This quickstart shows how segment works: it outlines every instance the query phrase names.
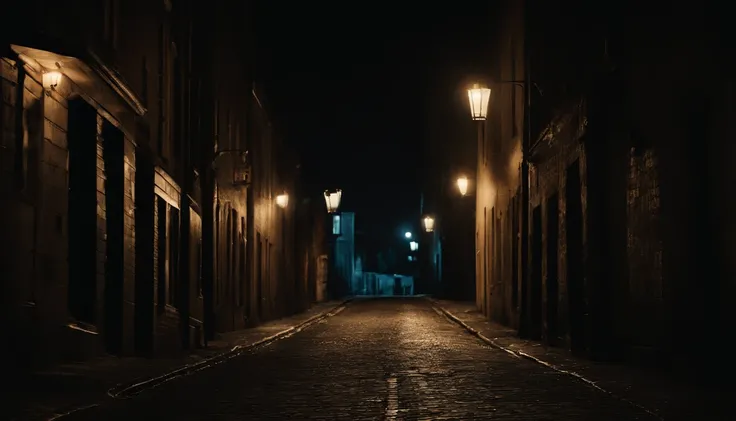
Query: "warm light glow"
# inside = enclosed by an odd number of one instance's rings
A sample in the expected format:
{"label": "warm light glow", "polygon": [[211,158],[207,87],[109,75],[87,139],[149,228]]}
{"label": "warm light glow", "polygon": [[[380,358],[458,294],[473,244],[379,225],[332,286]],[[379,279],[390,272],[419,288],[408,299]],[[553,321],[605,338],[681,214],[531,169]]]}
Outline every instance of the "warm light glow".
{"label": "warm light glow", "polygon": [[468,89],[468,96],[472,120],[485,120],[487,116],[489,100],[491,92],[491,89],[482,86],[476,83],[472,88]]}
{"label": "warm light glow", "polygon": [[289,197],[287,193],[279,194],[276,198],[276,204],[280,207],[285,209],[288,205]]}
{"label": "warm light glow", "polygon": [[457,179],[457,185],[461,195],[464,196],[467,194],[468,186],[468,181],[467,177],[463,176],[462,176]]}
{"label": "warm light glow", "polygon": [[324,193],[325,200],[328,213],[335,213],[339,207],[341,199],[342,191],[338,189],[332,192],[326,190]]}
{"label": "warm light glow", "polygon": [[411,232],[407,232],[403,235],[405,235],[405,238],[410,239],[412,237],[412,233]]}
{"label": "warm light glow", "polygon": [[43,84],[45,89],[55,89],[61,81],[62,75],[59,71],[51,71],[43,74]]}
{"label": "warm light glow", "polygon": [[412,241],[410,243],[410,249],[411,251],[415,251],[418,250],[418,242]]}
{"label": "warm light glow", "polygon": [[434,222],[435,224],[434,218],[428,216],[423,219],[425,230],[427,232],[433,232],[434,230]]}

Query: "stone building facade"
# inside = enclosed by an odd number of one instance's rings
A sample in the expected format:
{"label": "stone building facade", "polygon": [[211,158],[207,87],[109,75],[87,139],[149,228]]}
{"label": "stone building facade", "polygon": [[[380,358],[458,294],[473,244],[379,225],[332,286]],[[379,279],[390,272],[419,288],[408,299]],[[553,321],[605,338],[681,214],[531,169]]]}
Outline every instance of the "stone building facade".
{"label": "stone building facade", "polygon": [[[161,355],[203,345],[219,331],[237,329],[307,307],[311,301],[306,292],[293,299],[297,284],[295,239],[294,196],[285,210],[276,206],[275,195],[295,190],[297,160],[276,138],[252,76],[253,52],[249,2],[223,1],[210,8],[197,0],[163,1],[78,0],[64,5],[15,2],[5,11],[24,26],[3,27],[0,64],[1,113],[0,178],[2,216],[0,230],[5,246],[0,253],[2,272],[2,315],[8,326],[8,341],[16,345],[2,349],[23,368],[109,353],[119,355]],[[20,17],[33,15],[31,8],[47,11],[31,21]]]}
{"label": "stone building facade", "polygon": [[[732,139],[732,61],[723,52],[726,47],[714,19],[706,32],[706,9],[673,10],[665,17],[649,13],[630,13],[624,3],[603,12],[579,2],[528,2],[505,2],[492,55],[496,64],[487,70],[493,92],[484,138],[479,140],[476,221],[478,259],[476,269],[477,305],[492,319],[518,328],[520,334],[594,358],[670,361],[702,356],[702,340],[723,331],[734,319],[727,302],[733,294],[731,222],[725,217],[732,202],[725,193],[732,177],[726,170]],[[520,201],[521,167],[524,156],[529,164],[529,200],[526,214]],[[528,122],[524,121],[527,88],[529,93]],[[713,87],[691,81],[711,79]],[[528,126],[528,147],[521,151]],[[527,224],[528,238],[522,238],[523,224]],[[500,83],[516,80],[525,84]]]}

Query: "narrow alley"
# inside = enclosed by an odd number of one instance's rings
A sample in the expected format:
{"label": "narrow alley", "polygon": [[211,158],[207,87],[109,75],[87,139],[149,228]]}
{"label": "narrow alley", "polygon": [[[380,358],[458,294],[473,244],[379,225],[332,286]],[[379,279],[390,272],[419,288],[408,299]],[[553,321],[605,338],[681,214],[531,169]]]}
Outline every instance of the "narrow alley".
{"label": "narrow alley", "polygon": [[488,346],[447,319],[423,298],[387,298],[354,301],[338,314],[297,334],[200,372],[175,380],[126,400],[118,400],[63,418],[67,420],[129,420],[133,419],[186,420],[204,419],[235,420],[285,419],[396,420],[502,419],[509,420],[637,420],[656,419],[634,406],[611,397],[571,377]]}

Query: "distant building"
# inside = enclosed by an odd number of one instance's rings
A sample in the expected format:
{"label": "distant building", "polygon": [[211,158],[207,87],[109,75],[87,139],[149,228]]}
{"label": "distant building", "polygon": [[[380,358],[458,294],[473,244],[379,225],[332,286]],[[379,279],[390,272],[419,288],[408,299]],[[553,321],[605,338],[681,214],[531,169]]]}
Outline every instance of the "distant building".
{"label": "distant building", "polygon": [[351,212],[342,212],[334,216],[339,216],[340,220],[340,234],[336,241],[334,254],[335,258],[336,280],[340,286],[340,291],[344,294],[353,294],[357,288],[355,281],[355,214]]}

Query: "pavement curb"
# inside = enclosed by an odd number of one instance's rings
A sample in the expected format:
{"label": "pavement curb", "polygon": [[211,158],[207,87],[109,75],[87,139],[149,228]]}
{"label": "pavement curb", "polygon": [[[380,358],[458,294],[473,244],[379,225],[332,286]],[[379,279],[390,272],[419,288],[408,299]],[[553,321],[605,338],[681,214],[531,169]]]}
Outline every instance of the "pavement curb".
{"label": "pavement curb", "polygon": [[492,339],[487,337],[461,320],[452,313],[440,305],[435,299],[427,298],[435,309],[451,321],[457,324],[473,335],[492,347],[505,352],[515,358],[521,358],[523,357],[514,351],[502,346]]}
{"label": "pavement curb", "polygon": [[115,399],[125,399],[130,398],[146,390],[154,388],[168,381],[200,371],[209,368],[238,356],[248,351],[258,347],[267,345],[276,341],[290,336],[320,321],[338,314],[345,309],[346,305],[354,300],[352,297],[341,302],[331,309],[316,315],[300,323],[282,331],[248,345],[236,346],[230,350],[194,363],[186,365],[162,375],[145,380],[119,384],[108,390],[107,395]]}
{"label": "pavement curb", "polygon": [[443,307],[437,300],[428,297],[427,300],[432,304],[433,308],[439,312],[451,321],[457,324],[492,347],[501,350],[514,357],[520,359],[525,359],[544,366],[557,372],[574,378],[585,383],[589,386],[614,398],[627,403],[660,420],[665,420],[660,415],[653,411],[632,401],[614,393],[597,385],[595,381],[589,379],[575,372],[563,369],[557,366],[522,351],[515,350],[502,346],[492,339],[487,337],[460,319],[451,312]]}

